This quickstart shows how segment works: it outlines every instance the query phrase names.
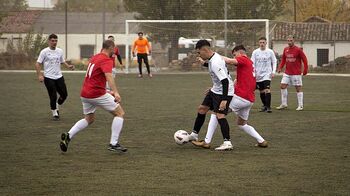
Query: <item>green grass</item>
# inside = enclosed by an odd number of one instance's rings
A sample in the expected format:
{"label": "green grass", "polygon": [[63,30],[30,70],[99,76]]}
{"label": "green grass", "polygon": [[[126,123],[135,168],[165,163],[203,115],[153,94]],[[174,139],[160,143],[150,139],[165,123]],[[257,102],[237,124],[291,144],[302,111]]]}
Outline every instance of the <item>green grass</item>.
{"label": "green grass", "polygon": [[[350,93],[349,86],[350,78],[342,77],[322,77],[310,76],[304,78],[305,111],[299,112],[295,111],[296,105],[295,89],[289,88],[289,109],[285,111],[275,111],[270,114],[256,112],[260,106],[259,98],[251,111],[250,122],[270,143],[269,149],[253,148],[255,141],[236,127],[234,115],[228,115],[235,150],[228,152],[220,152],[196,148],[189,144],[181,146],[174,144],[173,133],[179,129],[191,130],[196,114],[196,109],[203,99],[203,92],[211,83],[208,74],[180,75],[157,75],[152,79],[137,79],[135,75],[119,75],[117,79],[126,115],[120,142],[130,149],[127,154],[115,154],[107,150],[110,136],[111,115],[101,110],[96,111],[96,122],[73,138],[67,153],[61,153],[59,147],[60,133],[68,131],[75,122],[83,117],[79,93],[83,78],[83,74],[65,74],[69,95],[67,102],[60,109],[61,121],[56,122],[51,120],[47,93],[45,87],[37,81],[34,73],[0,73],[0,116],[0,140],[1,144],[0,155],[0,195],[350,195],[350,167]],[[278,86],[281,77],[276,77],[272,83],[273,97],[272,105],[277,106],[281,102]],[[218,129],[212,142],[214,147],[222,143],[221,134]],[[205,134],[206,122],[200,134],[201,139]]]}

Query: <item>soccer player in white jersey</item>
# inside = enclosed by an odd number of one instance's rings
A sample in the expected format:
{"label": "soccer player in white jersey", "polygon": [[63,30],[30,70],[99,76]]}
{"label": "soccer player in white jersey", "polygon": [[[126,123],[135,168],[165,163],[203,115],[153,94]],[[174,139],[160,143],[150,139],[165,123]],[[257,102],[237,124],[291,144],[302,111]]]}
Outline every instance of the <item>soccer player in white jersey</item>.
{"label": "soccer player in white jersey", "polygon": [[[227,64],[234,64],[237,68],[237,75],[234,84],[234,95],[231,102],[229,106],[232,111],[235,112],[238,118],[237,120],[237,124],[240,129],[248,134],[257,140],[256,146],[261,147],[267,147],[268,145],[267,141],[263,138],[261,136],[252,126],[248,125],[248,119],[250,110],[255,100],[255,96],[254,93],[256,85],[255,76],[254,78],[253,62],[247,57],[245,49],[243,45],[239,45],[234,48],[232,52],[235,58],[231,58],[223,57],[223,58]],[[206,140],[211,141],[211,138],[215,130],[217,123],[215,122],[215,118],[211,118],[208,126],[208,130]],[[205,148],[210,145],[206,141],[202,142],[192,142],[194,145]]]}
{"label": "soccer player in white jersey", "polygon": [[260,97],[263,104],[262,108],[261,108],[260,112],[266,112],[270,113],[272,112],[271,107],[271,90],[270,92],[271,79],[273,78],[276,71],[277,60],[273,51],[270,49],[266,47],[267,42],[266,44],[267,39],[265,37],[261,37],[259,40],[259,45],[260,47],[253,51],[251,58],[253,62],[253,64],[255,72],[256,84],[256,88],[259,89],[260,93]]}
{"label": "soccer player in white jersey", "polygon": [[200,57],[204,60],[208,60],[208,67],[211,78],[212,78],[213,86],[207,93],[202,103],[199,107],[197,117],[195,121],[193,130],[189,137],[190,141],[198,141],[198,134],[205,120],[206,113],[210,110],[212,110],[216,116],[217,120],[220,125],[224,141],[223,144],[214,149],[219,151],[226,150],[230,150],[233,148],[232,144],[230,140],[229,127],[226,117],[228,111],[228,107],[233,95],[233,83],[228,71],[225,63],[221,56],[210,48],[210,43],[206,40],[199,40],[196,45],[196,49]]}
{"label": "soccer player in white jersey", "polygon": [[[56,34],[51,34],[48,38],[48,43],[49,47],[46,48],[41,51],[39,56],[35,65],[38,78],[39,82],[44,82],[48,92],[50,100],[50,104],[52,115],[54,120],[59,120],[59,116],[58,105],[62,105],[68,96],[67,91],[66,85],[61,70],[61,64],[65,64],[69,69],[74,69],[74,65],[70,65],[66,63],[63,57],[63,51],[59,48],[55,47],[57,46],[58,38]],[[41,72],[41,66],[43,65],[44,73]],[[57,92],[60,96],[57,100]]]}

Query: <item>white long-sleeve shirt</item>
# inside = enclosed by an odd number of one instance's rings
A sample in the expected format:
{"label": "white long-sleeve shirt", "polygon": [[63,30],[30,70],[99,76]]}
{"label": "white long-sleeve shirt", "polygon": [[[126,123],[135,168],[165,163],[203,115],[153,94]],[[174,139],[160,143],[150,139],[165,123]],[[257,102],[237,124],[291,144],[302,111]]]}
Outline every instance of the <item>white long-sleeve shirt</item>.
{"label": "white long-sleeve shirt", "polygon": [[258,49],[254,50],[252,54],[251,60],[253,61],[253,65],[255,70],[255,73],[256,81],[259,82],[266,80],[271,80],[272,74],[275,74],[277,65],[277,61],[276,57],[274,53],[271,49],[267,48],[265,50],[261,50],[259,47]]}

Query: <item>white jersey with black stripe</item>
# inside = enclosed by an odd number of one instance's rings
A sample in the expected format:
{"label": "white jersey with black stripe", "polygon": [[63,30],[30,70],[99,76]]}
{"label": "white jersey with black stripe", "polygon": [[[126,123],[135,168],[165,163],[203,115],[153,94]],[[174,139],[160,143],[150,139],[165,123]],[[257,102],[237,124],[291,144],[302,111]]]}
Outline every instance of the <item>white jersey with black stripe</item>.
{"label": "white jersey with black stripe", "polygon": [[210,75],[212,79],[213,85],[211,89],[211,90],[213,93],[223,95],[222,86],[221,80],[225,79],[227,78],[229,82],[228,96],[233,96],[234,92],[233,82],[231,77],[227,69],[225,62],[221,56],[217,53],[213,53],[215,54],[208,60],[208,66]]}

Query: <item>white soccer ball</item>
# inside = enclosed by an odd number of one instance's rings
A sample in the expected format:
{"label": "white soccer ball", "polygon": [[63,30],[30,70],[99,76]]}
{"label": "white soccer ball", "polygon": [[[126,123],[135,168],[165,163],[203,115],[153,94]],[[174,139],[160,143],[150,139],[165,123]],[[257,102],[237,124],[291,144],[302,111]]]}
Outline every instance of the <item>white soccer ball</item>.
{"label": "white soccer ball", "polygon": [[175,132],[174,137],[176,143],[180,145],[182,145],[189,142],[189,135],[186,131],[182,130],[179,130]]}

